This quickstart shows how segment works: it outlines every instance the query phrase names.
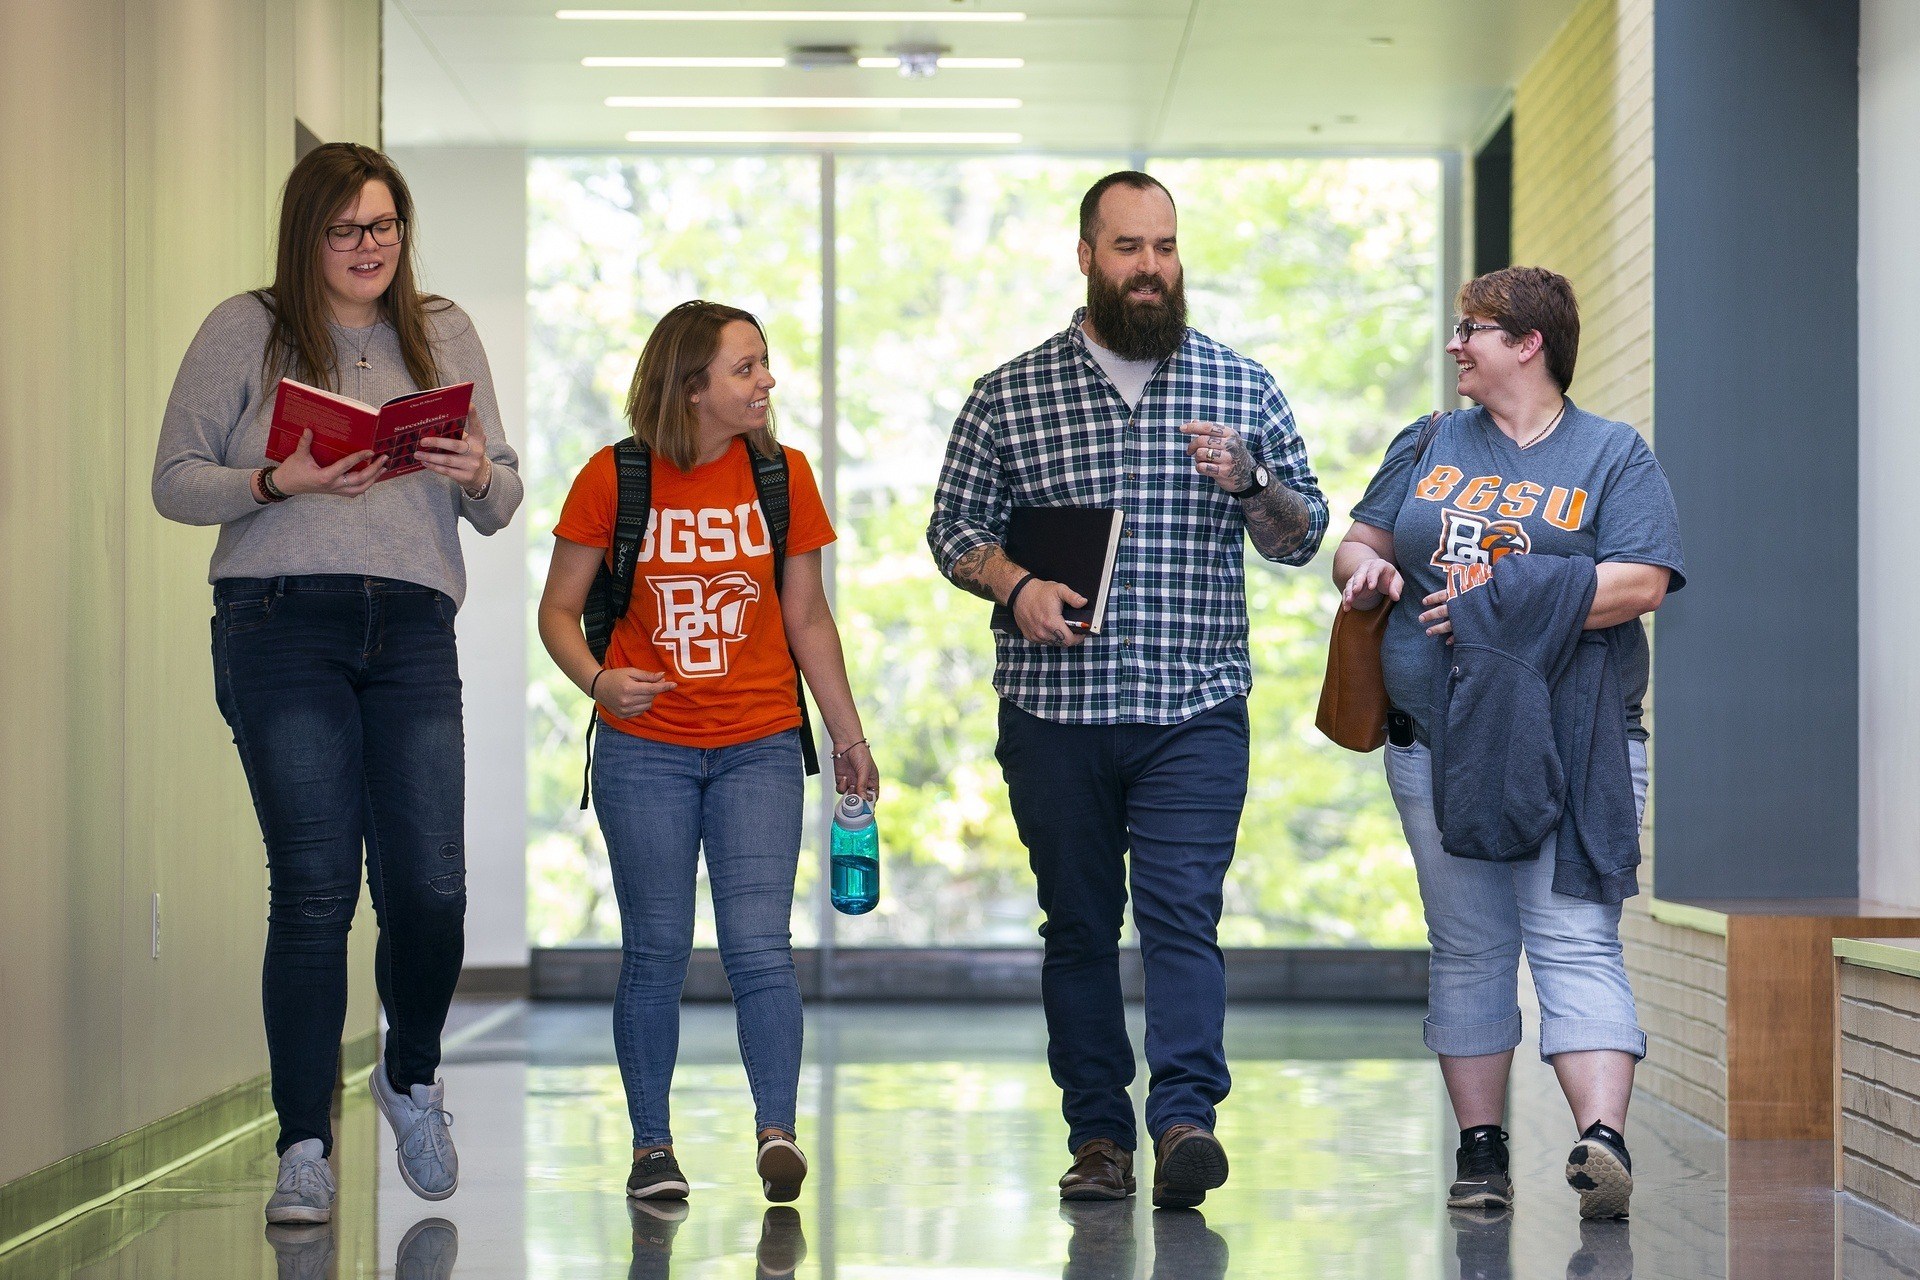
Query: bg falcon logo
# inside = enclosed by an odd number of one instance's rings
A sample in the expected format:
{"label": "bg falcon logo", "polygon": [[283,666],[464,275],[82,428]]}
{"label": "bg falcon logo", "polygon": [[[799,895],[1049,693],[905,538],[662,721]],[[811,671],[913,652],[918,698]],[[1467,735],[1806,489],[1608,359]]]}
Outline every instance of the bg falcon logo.
{"label": "bg falcon logo", "polygon": [[1531,547],[1530,537],[1518,520],[1489,520],[1482,515],[1445,508],[1440,544],[1430,562],[1446,571],[1449,599],[1481,585],[1491,577],[1493,564],[1509,554],[1527,554]]}
{"label": "bg falcon logo", "polygon": [[713,578],[696,577],[648,578],[658,604],[658,623],[651,637],[658,650],[669,654],[678,674],[686,679],[723,676],[729,671],[731,647],[746,639],[749,607],[760,600],[759,585],[744,571],[732,571]]}

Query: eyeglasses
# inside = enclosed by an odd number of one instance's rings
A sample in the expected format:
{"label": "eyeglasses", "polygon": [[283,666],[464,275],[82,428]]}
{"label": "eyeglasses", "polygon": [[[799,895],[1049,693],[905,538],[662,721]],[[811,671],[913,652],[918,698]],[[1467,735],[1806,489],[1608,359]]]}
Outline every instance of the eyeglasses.
{"label": "eyeglasses", "polygon": [[1504,327],[1498,324],[1474,322],[1462,317],[1453,327],[1453,333],[1463,344],[1469,341],[1474,333],[1481,331],[1498,330]]}
{"label": "eyeglasses", "polygon": [[362,246],[365,237],[370,236],[375,246],[390,247],[400,244],[404,237],[405,222],[397,218],[387,218],[372,223],[364,224],[345,223],[332,225],[326,228],[326,237],[329,248],[337,252],[353,252]]}

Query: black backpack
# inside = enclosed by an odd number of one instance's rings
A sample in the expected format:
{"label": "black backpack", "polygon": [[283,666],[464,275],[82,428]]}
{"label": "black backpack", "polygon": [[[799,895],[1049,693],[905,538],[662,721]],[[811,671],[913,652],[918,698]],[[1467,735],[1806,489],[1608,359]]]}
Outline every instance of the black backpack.
{"label": "black backpack", "polygon": [[[614,626],[629,608],[638,556],[645,537],[651,509],[651,455],[646,445],[629,437],[613,446],[617,476],[617,500],[610,565],[603,559],[590,589],[581,615],[587,643],[596,660],[604,662]],[[782,585],[790,517],[788,469],[783,448],[768,458],[749,448],[754,484],[772,544],[774,586],[777,595]],[[796,696],[801,716],[801,746],[806,775],[813,776],[820,771],[804,690],[796,662]],[[596,708],[591,712],[586,744],[586,765],[580,808],[588,808],[593,740],[599,717]]]}

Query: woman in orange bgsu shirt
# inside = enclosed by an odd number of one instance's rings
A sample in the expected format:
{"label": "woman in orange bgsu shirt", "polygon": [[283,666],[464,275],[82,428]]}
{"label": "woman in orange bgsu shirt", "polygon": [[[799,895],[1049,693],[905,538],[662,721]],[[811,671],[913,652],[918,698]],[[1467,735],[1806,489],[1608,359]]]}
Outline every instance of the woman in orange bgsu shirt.
{"label": "woman in orange bgsu shirt", "polygon": [[626,1191],[635,1199],[682,1199],[690,1189],[671,1148],[668,1093],[677,1053],[679,1001],[693,936],[696,858],[705,847],[721,955],[734,1000],[741,1051],[756,1107],[757,1173],[770,1201],[796,1199],[808,1166],[794,1138],[803,1013],[788,934],[805,791],[794,663],[807,679],[832,739],[836,787],[877,799],[878,776],[849,687],[839,636],[826,600],[819,551],[835,538],[806,460],[787,448],[791,516],[781,594],[775,593],[770,534],[757,500],[749,450],[776,457],[770,394],[774,386],[763,329],[749,312],[695,300],[671,309],[649,336],[634,376],[626,409],[634,436],[652,452],[651,506],[628,611],[613,629],[604,667],[592,657],[580,622],[589,588],[611,545],[619,491],[613,448],[601,449],[580,472],[563,507],[539,615],[541,637],[558,667],[596,702],[602,730],[591,766],[596,813],[606,840],[622,922],[623,956],[614,1014],[616,1048],[634,1131],[634,1160]]}

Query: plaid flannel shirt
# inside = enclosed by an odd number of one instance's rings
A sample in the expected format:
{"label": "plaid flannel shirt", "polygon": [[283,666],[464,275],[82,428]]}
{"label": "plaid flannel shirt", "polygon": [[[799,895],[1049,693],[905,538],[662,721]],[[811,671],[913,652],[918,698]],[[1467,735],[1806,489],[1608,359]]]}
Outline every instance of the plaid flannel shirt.
{"label": "plaid flannel shirt", "polygon": [[1047,720],[1072,724],[1176,723],[1251,689],[1243,552],[1245,522],[1240,504],[1192,467],[1180,426],[1202,420],[1236,429],[1273,478],[1304,498],[1311,512],[1309,537],[1279,562],[1299,566],[1312,560],[1330,517],[1284,397],[1265,368],[1190,328],[1179,350],[1157,368],[1132,411],[1084,346],[1081,309],[1067,329],[980,380],[957,418],[946,452],[926,537],[939,568],[950,580],[957,559],[982,546],[1000,544],[1013,506],[1117,507],[1124,511],[1123,531],[1102,631],[1069,649],[1039,645],[1018,636],[996,635],[995,689],[1022,709]]}

